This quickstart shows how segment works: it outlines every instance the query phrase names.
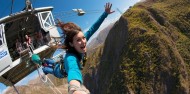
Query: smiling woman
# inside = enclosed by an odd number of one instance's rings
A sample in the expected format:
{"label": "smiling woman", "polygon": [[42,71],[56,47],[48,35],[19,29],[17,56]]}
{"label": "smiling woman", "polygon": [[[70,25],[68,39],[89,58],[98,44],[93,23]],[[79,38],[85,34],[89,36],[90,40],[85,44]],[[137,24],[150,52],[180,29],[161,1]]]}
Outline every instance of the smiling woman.
{"label": "smiling woman", "polygon": [[95,24],[84,34],[83,33],[80,28],[80,27],[73,23],[72,24],[70,23],[63,24],[63,22],[58,23],[58,27],[59,25],[62,29],[66,37],[65,38],[65,42],[64,42],[67,49],[66,55],[64,59],[64,64],[66,71],[66,72],[68,75],[67,79],[68,79],[69,86],[68,88],[69,94],[79,94],[77,93],[85,94],[89,94],[89,91],[84,87],[83,82],[82,74],[80,70],[82,70],[82,66],[80,62],[83,62],[84,60],[84,55],[86,55],[86,44],[89,39],[97,30],[101,24],[108,15],[109,14],[113,13],[115,11],[111,11],[112,4],[108,3],[106,3],[105,7],[105,11],[99,18]]}

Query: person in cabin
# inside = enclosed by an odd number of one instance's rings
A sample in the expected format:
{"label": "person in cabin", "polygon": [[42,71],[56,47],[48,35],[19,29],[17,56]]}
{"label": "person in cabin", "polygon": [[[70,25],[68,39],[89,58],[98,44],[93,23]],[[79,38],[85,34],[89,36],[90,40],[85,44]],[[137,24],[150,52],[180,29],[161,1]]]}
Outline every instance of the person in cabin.
{"label": "person in cabin", "polygon": [[50,40],[49,31],[45,31],[42,27],[40,30],[42,34],[43,38],[43,42],[44,44],[48,44],[48,43]]}
{"label": "person in cabin", "polygon": [[43,45],[44,44],[43,40],[43,36],[41,32],[42,31],[37,31],[39,32],[35,32],[35,39],[37,47],[39,47]]}
{"label": "person in cabin", "polygon": [[32,43],[32,42],[31,38],[27,35],[25,35],[25,39],[26,39],[25,43],[27,46],[28,48]]}
{"label": "person in cabin", "polygon": [[56,60],[50,59],[44,59],[42,63],[43,68],[42,69],[45,75],[50,74],[51,74],[58,78],[62,78],[66,75],[63,69],[63,64],[62,66],[63,62],[59,61],[59,62],[54,61]]}
{"label": "person in cabin", "polygon": [[24,43],[31,53],[33,53],[33,49],[34,49],[33,43],[31,37],[27,35],[25,35],[25,42]]}
{"label": "person in cabin", "polygon": [[26,7],[25,5],[25,10],[28,11],[33,9],[32,4],[30,1],[31,0],[26,0],[25,3]]}
{"label": "person in cabin", "polygon": [[16,39],[16,43],[15,46],[16,44],[16,49],[19,54],[23,49],[21,42],[20,43],[19,39]]}
{"label": "person in cabin", "polygon": [[[74,23],[70,22],[66,23],[60,22],[58,22],[57,26],[60,27],[65,35],[65,37],[64,46],[67,51],[66,50],[66,55],[62,58],[64,58],[64,66],[67,76],[68,83],[69,85],[68,90],[69,94],[89,94],[89,92],[85,87],[83,84],[83,80],[81,71],[82,69],[81,61],[82,62],[84,63],[86,61],[85,57],[86,53],[86,44],[89,39],[97,30],[100,26],[104,20],[108,15],[109,14],[113,13],[115,11],[111,11],[112,4],[110,3],[106,3],[105,7],[105,11],[93,25],[84,35],[80,27]],[[53,64],[56,62],[54,60],[50,59],[45,59],[43,65],[42,63],[43,67],[42,69],[45,74],[49,74],[47,73],[54,74],[57,78],[59,73],[59,77],[62,77],[63,75],[61,71],[57,71],[55,72],[56,69],[58,69],[60,63]]]}

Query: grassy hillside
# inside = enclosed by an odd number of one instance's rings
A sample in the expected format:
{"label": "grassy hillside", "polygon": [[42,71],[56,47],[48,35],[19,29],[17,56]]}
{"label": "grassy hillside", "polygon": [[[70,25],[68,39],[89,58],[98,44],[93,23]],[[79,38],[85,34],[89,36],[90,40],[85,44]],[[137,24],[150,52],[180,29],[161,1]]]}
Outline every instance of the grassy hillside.
{"label": "grassy hillside", "polygon": [[[189,94],[190,74],[190,69],[189,65],[190,59],[190,14],[190,0],[148,0],[145,2],[139,3],[132,7],[124,13],[122,17],[111,30],[107,37],[102,55],[99,62],[100,62],[95,72],[91,72],[89,76],[84,79],[88,79],[87,87],[88,86],[90,87],[93,94],[158,94]],[[90,78],[92,82],[96,78],[96,83],[91,85]],[[91,62],[91,60],[88,61]]]}

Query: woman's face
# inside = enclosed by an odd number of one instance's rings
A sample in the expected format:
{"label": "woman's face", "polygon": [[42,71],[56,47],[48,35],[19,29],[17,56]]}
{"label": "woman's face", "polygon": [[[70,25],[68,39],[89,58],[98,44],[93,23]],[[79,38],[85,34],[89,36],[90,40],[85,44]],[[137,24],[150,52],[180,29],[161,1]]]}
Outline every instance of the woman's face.
{"label": "woman's face", "polygon": [[87,42],[85,37],[83,33],[81,32],[80,32],[73,37],[73,41],[74,42],[70,43],[71,47],[74,47],[76,51],[78,51],[80,53],[85,53],[86,51],[86,42]]}

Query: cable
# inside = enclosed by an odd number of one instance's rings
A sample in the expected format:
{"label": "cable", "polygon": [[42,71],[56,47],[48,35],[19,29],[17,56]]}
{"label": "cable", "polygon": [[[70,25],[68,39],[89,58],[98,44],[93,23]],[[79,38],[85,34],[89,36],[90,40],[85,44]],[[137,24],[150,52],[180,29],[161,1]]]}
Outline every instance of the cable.
{"label": "cable", "polygon": [[[39,65],[37,65],[37,69],[39,76],[42,82],[45,82],[43,83],[47,82],[47,76],[45,74],[45,77],[40,74],[39,67],[40,69]],[[41,79],[41,78],[42,78],[43,79]]]}
{"label": "cable", "polygon": [[[54,18],[65,19],[71,18],[78,17],[75,13],[74,15],[65,16],[61,16],[53,15],[56,17]],[[93,11],[95,12],[86,12],[86,15],[94,14],[97,13],[101,13],[97,11]]]}
{"label": "cable", "polygon": [[[44,84],[47,84],[52,90],[56,94],[58,94],[54,89],[54,88],[59,92],[59,94],[63,94],[61,93],[62,92],[57,89],[57,87],[54,84],[49,78],[46,74],[45,77],[44,76],[42,76],[42,74],[40,73],[39,68],[41,67],[39,65],[37,65],[37,71],[38,71],[39,78],[41,79],[42,82],[43,82]],[[48,84],[49,81],[52,84],[52,86],[50,84]],[[54,86],[52,87],[52,86]],[[53,87],[55,87],[53,88]]]}
{"label": "cable", "polygon": [[15,90],[17,93],[18,94],[20,94],[14,84],[13,85],[13,86]]}
{"label": "cable", "polygon": [[[66,12],[68,11],[62,11],[60,12],[56,12],[55,11],[54,16],[58,16],[67,15],[76,14],[76,12],[70,11]],[[86,14],[91,13],[98,13],[103,11],[101,10],[88,10],[84,12],[88,13]]]}
{"label": "cable", "polygon": [[[60,94],[62,94],[53,83],[48,77],[47,78],[49,81],[55,88]],[[54,92],[55,92],[55,91],[54,90]],[[56,94],[57,94],[57,93],[56,92]]]}
{"label": "cable", "polygon": [[[67,19],[73,17],[79,17],[76,15],[77,14],[72,11],[67,11],[69,12],[63,11],[59,13],[55,13],[55,15],[52,15],[56,17],[54,18],[58,18]],[[87,10],[87,14],[99,13],[101,10]],[[41,24],[36,24],[34,25],[29,25],[24,28],[27,29],[40,25]],[[20,30],[15,30],[14,28],[14,31],[23,31],[19,29]],[[66,16],[65,17],[65,15],[66,15]]]}
{"label": "cable", "polygon": [[12,0],[11,7],[11,11],[10,16],[12,13],[13,8],[14,0]]}

